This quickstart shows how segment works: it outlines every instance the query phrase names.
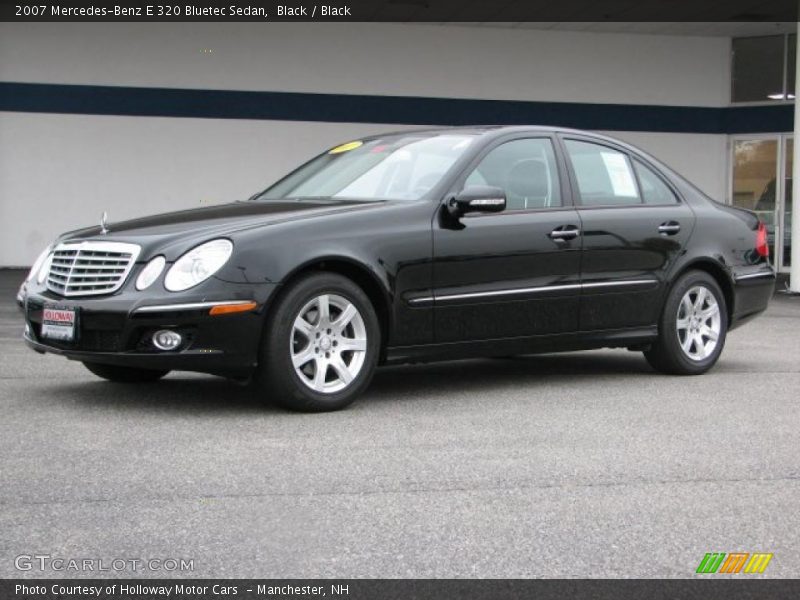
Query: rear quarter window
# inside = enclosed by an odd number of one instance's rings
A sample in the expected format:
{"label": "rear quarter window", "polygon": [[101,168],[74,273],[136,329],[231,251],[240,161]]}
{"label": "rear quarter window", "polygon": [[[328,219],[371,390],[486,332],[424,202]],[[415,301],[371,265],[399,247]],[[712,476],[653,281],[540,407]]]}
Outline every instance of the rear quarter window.
{"label": "rear quarter window", "polygon": [[634,168],[636,172],[640,186],[642,198],[645,204],[674,204],[678,202],[677,198],[670,187],[664,181],[664,180],[651,169],[639,161],[634,159]]}

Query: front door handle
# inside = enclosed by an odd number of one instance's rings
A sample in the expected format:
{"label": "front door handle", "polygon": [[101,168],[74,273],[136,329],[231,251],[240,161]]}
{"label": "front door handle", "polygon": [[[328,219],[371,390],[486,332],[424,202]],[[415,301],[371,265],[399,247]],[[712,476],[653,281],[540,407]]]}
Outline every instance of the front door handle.
{"label": "front door handle", "polygon": [[665,235],[674,235],[678,233],[681,228],[679,223],[675,221],[670,221],[661,224],[658,228],[658,233]]}
{"label": "front door handle", "polygon": [[575,225],[564,225],[555,229],[548,234],[549,237],[555,241],[567,241],[576,238],[580,234],[580,230]]}

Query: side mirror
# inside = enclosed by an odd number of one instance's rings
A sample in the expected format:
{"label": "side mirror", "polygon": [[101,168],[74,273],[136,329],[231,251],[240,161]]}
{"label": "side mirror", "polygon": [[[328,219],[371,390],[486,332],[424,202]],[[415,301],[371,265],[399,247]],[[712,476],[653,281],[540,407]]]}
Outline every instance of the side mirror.
{"label": "side mirror", "polygon": [[475,212],[482,212],[486,213],[503,211],[506,207],[506,198],[505,191],[501,188],[486,186],[469,186],[456,195],[450,198],[447,202],[447,206],[448,210],[453,217],[457,218],[465,214]]}

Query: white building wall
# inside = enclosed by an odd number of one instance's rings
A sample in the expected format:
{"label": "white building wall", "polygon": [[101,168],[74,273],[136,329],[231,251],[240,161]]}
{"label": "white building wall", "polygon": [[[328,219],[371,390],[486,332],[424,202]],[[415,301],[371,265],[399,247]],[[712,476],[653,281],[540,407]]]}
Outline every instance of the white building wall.
{"label": "white building wall", "polygon": [[[718,107],[728,104],[730,40],[723,38],[681,37],[396,24],[164,24],[88,24],[0,23],[0,81],[303,92]],[[335,143],[400,126],[389,124],[336,123],[10,113],[0,113],[0,266],[30,264],[41,248],[60,232],[96,222],[104,209],[111,220],[245,197],[263,187],[302,160]],[[723,135],[611,132],[655,154],[713,196],[722,198],[726,188],[726,141]]]}

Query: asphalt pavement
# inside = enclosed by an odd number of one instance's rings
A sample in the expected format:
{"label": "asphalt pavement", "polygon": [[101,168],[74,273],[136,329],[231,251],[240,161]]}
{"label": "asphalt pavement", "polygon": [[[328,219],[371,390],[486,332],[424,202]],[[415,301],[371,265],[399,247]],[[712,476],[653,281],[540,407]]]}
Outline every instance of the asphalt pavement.
{"label": "asphalt pavement", "polygon": [[[245,389],[216,377],[174,373],[155,385],[121,386],[98,380],[78,363],[30,351],[21,341],[22,319],[12,299],[22,272],[3,271],[0,280],[0,577],[406,577],[692,577],[705,552],[770,552],[775,555],[762,577],[800,576],[800,299],[777,295],[766,314],[732,333],[715,370],[700,377],[670,377],[654,373],[639,353],[617,350],[381,368],[367,394],[347,411],[315,415],[293,414],[262,404]],[[194,570],[111,568],[115,561],[184,559]],[[89,559],[98,571],[40,568],[33,554],[58,559]]]}

